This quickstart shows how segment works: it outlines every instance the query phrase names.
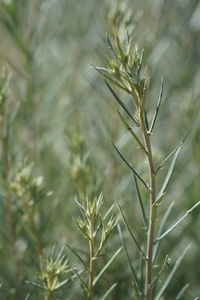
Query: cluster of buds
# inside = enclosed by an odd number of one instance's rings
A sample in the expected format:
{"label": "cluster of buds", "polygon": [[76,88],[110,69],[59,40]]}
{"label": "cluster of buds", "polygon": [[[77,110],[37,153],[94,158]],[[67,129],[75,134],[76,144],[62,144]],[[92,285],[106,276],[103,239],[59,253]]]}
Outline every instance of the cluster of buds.
{"label": "cluster of buds", "polygon": [[55,251],[55,247],[54,247],[50,255],[46,255],[44,254],[40,262],[40,271],[38,275],[39,279],[41,280],[43,284],[41,287],[47,291],[47,293],[52,293],[56,290],[57,290],[62,286],[68,281],[68,278],[65,278],[66,274],[70,272],[71,270],[68,263],[68,259],[67,259],[65,254],[64,253],[64,249],[63,247],[57,255],[56,255]]}
{"label": "cluster of buds", "polygon": [[116,221],[112,215],[109,218],[109,216],[111,209],[108,210],[108,211],[103,218],[101,214],[101,209],[103,202],[103,198],[102,193],[100,196],[93,199],[94,200],[89,200],[86,196],[84,203],[82,203],[77,200],[76,201],[77,204],[80,209],[82,217],[75,218],[75,222],[78,228],[82,233],[84,237],[88,240],[93,240],[93,241],[97,239],[97,234],[100,235],[100,241],[98,244],[94,257],[97,257],[100,253],[108,240],[112,232],[116,225]]}
{"label": "cluster of buds", "polygon": [[15,179],[10,183],[10,187],[13,192],[16,196],[19,201],[19,205],[23,208],[25,205],[25,207],[29,206],[29,207],[33,206],[38,202],[45,197],[48,197],[52,195],[52,192],[45,192],[45,190],[43,182],[43,177],[41,176],[34,176],[33,173],[33,164],[26,164],[18,169],[16,173]]}
{"label": "cluster of buds", "polygon": [[113,56],[111,58],[107,58],[108,64],[107,68],[99,67],[95,67],[96,70],[101,73],[101,74],[108,84],[109,82],[127,93],[132,96],[136,109],[137,113],[145,110],[147,89],[149,80],[148,79],[146,70],[143,66],[143,57],[144,51],[139,48],[138,44],[133,45],[133,42],[127,33],[127,37],[125,42],[120,41],[120,40],[116,34],[114,42],[113,44],[111,40],[108,35],[107,38],[108,44]]}

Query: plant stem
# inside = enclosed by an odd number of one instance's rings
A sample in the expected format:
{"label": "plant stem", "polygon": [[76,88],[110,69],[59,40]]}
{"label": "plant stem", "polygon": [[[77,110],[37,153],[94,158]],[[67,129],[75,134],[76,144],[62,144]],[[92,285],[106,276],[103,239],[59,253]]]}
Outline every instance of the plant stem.
{"label": "plant stem", "polygon": [[94,270],[93,262],[94,252],[94,248],[93,231],[93,220],[90,220],[90,231],[89,248],[89,270],[88,277],[89,275],[88,282],[88,291],[87,300],[92,300],[93,294],[93,288]]}
{"label": "plant stem", "polygon": [[45,300],[52,300],[53,298],[53,291],[52,290],[48,290],[47,293]]}
{"label": "plant stem", "polygon": [[152,151],[150,139],[150,136],[148,132],[146,127],[143,112],[142,110],[140,113],[140,120],[141,128],[143,135],[145,145],[147,152],[147,157],[149,170],[150,190],[150,201],[149,222],[148,228],[146,256],[147,258],[145,276],[145,294],[146,300],[151,300],[152,298],[152,288],[151,284],[152,278],[152,262],[153,246],[154,232],[155,222],[155,218],[153,218],[153,205],[156,200],[156,188],[155,171],[154,167]]}

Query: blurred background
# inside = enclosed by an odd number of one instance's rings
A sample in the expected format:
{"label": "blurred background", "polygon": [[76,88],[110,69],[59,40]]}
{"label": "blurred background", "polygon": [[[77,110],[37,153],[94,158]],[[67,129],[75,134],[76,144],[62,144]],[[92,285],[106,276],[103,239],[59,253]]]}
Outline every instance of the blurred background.
{"label": "blurred background", "polygon": [[[159,162],[175,148],[190,129],[189,135],[181,151],[167,194],[160,209],[160,216],[167,209],[172,201],[176,202],[166,228],[199,200],[200,152],[200,100],[200,72],[199,68],[200,50],[200,4],[198,0],[134,0],[130,1],[88,0],[84,1],[64,0],[0,0],[0,69],[10,76],[10,86],[8,92],[6,108],[1,116],[2,133],[1,142],[0,235],[0,299],[44,299],[43,291],[25,281],[37,281],[38,255],[34,240],[30,238],[31,232],[28,228],[27,216],[16,196],[16,187],[20,171],[28,165],[34,180],[42,181],[42,195],[34,204],[34,217],[43,245],[46,249],[67,243],[78,249],[83,249],[80,233],[76,229],[72,218],[79,213],[74,202],[75,195],[87,193],[91,198],[103,191],[105,207],[109,207],[118,199],[127,217],[130,225],[136,232],[141,245],[144,241],[144,231],[132,177],[128,169],[115,153],[111,141],[115,142],[137,168],[145,176],[146,165],[128,134],[121,125],[115,110],[116,104],[98,73],[93,69],[93,65],[104,66],[109,50],[106,41],[106,33],[112,35],[116,26],[122,31],[124,26],[129,29],[130,35],[145,49],[144,53],[150,79],[149,108],[149,115],[152,115],[158,98],[160,86],[160,78],[164,77],[164,92],[163,101],[153,137],[155,159]],[[187,293],[182,299],[193,299],[200,295],[199,243],[200,213],[198,207],[183,224],[163,241],[160,254],[162,258],[168,253],[174,263],[188,243],[192,246],[172,282],[163,299],[174,299],[183,285],[190,284]],[[109,299],[133,299],[129,268],[125,255],[121,253],[109,270],[96,292],[96,299],[100,299],[101,290],[113,283],[119,282]],[[83,299],[78,283],[71,283],[56,294],[57,299]],[[129,241],[125,228],[123,228],[132,259],[137,265],[139,257],[137,252]],[[120,244],[120,240],[116,231],[109,242],[108,249],[116,249]],[[167,167],[161,171],[159,185],[167,171]],[[70,252],[69,257],[74,264],[78,264]]]}

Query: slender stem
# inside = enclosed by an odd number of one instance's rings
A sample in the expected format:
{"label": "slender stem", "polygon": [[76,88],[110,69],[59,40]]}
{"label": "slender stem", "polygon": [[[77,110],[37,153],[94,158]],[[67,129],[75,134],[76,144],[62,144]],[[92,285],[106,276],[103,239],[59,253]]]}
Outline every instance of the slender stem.
{"label": "slender stem", "polygon": [[94,264],[93,266],[94,259],[93,261],[94,255],[94,248],[93,231],[93,217],[90,221],[90,226],[89,224],[90,230],[89,248],[89,261],[88,280],[88,289],[87,300],[92,300],[93,296],[93,288],[94,270]]}
{"label": "slender stem", "polygon": [[140,118],[141,128],[143,135],[145,146],[147,150],[147,157],[149,169],[150,189],[150,201],[149,222],[148,231],[147,242],[147,246],[146,255],[147,259],[145,275],[145,294],[146,300],[151,300],[152,298],[152,288],[151,284],[152,278],[152,266],[153,246],[154,232],[155,222],[155,218],[153,218],[153,205],[156,200],[156,188],[155,171],[154,167],[152,151],[150,139],[150,135],[148,133],[145,123],[143,112],[141,110],[140,114]]}
{"label": "slender stem", "polygon": [[45,300],[52,300],[53,298],[53,291],[52,290],[48,290],[46,296]]}

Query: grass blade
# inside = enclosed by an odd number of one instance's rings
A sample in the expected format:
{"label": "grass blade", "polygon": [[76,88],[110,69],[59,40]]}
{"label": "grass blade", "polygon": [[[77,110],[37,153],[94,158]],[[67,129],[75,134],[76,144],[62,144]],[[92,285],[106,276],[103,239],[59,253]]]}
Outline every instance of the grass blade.
{"label": "grass blade", "polygon": [[119,204],[118,201],[116,201],[121,215],[126,228],[130,234],[137,247],[142,255],[145,259],[146,261],[146,257],[137,240],[131,230],[126,220],[123,212],[122,209]]}
{"label": "grass blade", "polygon": [[200,201],[198,202],[188,210],[186,212],[179,220],[166,231],[160,236],[155,240],[158,241],[165,237],[167,235],[173,230],[188,216],[196,207],[200,205]]}
{"label": "grass blade", "polygon": [[147,219],[143,203],[141,195],[138,184],[136,175],[135,174],[134,172],[133,174],[134,180],[137,194],[138,198],[141,211],[145,227],[146,230],[148,226],[148,224]]}
{"label": "grass blade", "polygon": [[96,277],[93,282],[93,286],[95,286],[95,285],[102,275],[110,265],[118,254],[119,254],[122,248],[120,247],[114,254],[107,263]]}
{"label": "grass blade", "polygon": [[135,119],[131,114],[126,106],[123,102],[115,92],[110,85],[105,79],[104,81],[105,83],[112,94],[116,100],[128,115],[137,126],[139,126],[137,121]]}
{"label": "grass blade", "polygon": [[138,173],[136,171],[127,161],[115,145],[113,142],[113,145],[115,149],[119,155],[126,164],[131,170],[138,178],[148,190],[150,190],[148,186]]}
{"label": "grass blade", "polygon": [[142,294],[143,294],[143,291],[139,281],[137,277],[136,272],[131,261],[131,259],[128,252],[124,239],[122,234],[120,225],[118,223],[117,228],[118,226],[118,230],[122,244],[128,261],[131,272],[133,276],[134,282],[136,283],[136,287],[139,289]]}
{"label": "grass blade", "polygon": [[154,124],[155,125],[159,110],[163,94],[163,78],[161,78],[161,85],[159,97],[155,112],[153,117],[152,121],[149,131],[151,134],[154,128]]}
{"label": "grass blade", "polygon": [[101,300],[105,300],[107,297],[113,290],[117,285],[119,283],[114,283],[107,291],[101,299]]}
{"label": "grass blade", "polygon": [[[158,230],[157,237],[159,237],[163,232],[164,227],[167,221],[173,207],[175,203],[176,202],[172,202],[165,213],[163,217]],[[155,261],[156,257],[160,244],[161,240],[159,240],[156,244],[154,248],[153,258],[153,262]]]}
{"label": "grass blade", "polygon": [[160,299],[170,282],[174,275],[176,271],[180,265],[186,254],[190,247],[190,245],[188,245],[184,250],[183,252],[174,265],[174,266],[164,283],[162,287],[156,296],[154,300],[160,300]]}
{"label": "grass blade", "polygon": [[180,300],[184,295],[187,291],[189,287],[189,283],[188,283],[184,285],[179,292],[176,297],[176,300]]}

